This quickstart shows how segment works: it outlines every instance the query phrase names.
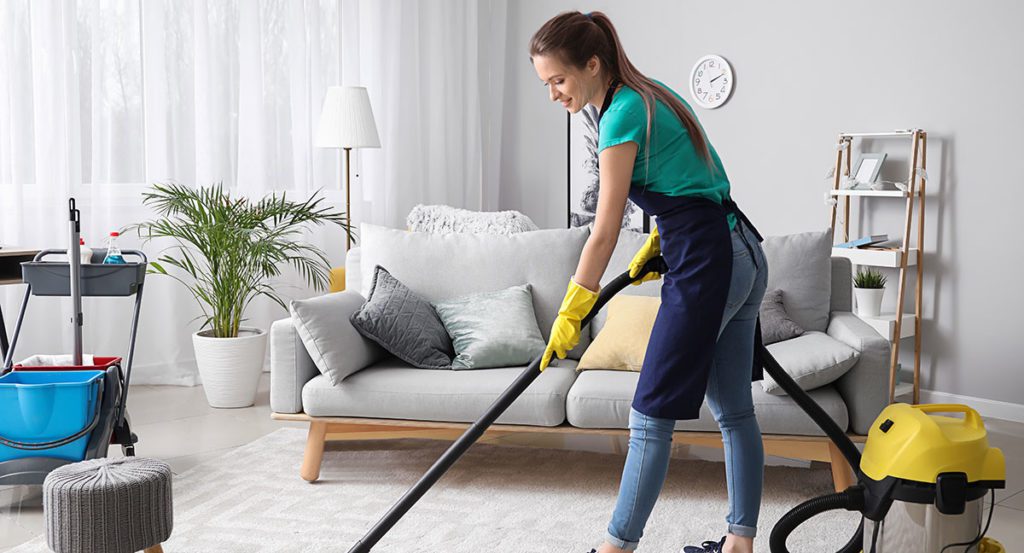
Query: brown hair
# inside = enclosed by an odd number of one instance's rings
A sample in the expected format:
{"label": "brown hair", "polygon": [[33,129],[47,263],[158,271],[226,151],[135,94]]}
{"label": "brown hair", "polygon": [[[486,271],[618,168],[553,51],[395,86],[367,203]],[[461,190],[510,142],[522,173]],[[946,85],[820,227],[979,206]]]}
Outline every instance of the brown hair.
{"label": "brown hair", "polygon": [[590,57],[597,56],[601,64],[612,77],[638,92],[643,100],[647,115],[647,130],[646,134],[647,154],[649,159],[650,133],[655,110],[655,99],[660,100],[672,110],[686,129],[697,152],[713,171],[714,166],[707,140],[696,118],[672,92],[644,75],[627,58],[611,21],[604,13],[596,11],[585,14],[575,11],[562,13],[547,21],[532,37],[529,48],[531,63],[534,56],[554,56],[564,63],[580,69],[585,68]]}

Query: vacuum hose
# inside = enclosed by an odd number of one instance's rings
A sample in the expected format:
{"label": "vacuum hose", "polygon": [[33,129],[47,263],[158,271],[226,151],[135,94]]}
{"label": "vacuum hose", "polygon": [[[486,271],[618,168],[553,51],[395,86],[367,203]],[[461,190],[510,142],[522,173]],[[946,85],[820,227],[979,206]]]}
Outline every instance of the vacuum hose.
{"label": "vacuum hose", "polygon": [[[863,504],[863,496],[857,488],[851,488],[844,491],[830,494],[810,499],[792,509],[777,522],[770,535],[769,544],[771,553],[789,553],[786,542],[790,534],[799,526],[814,516],[828,511],[842,509],[853,511],[861,511]],[[849,542],[840,549],[838,553],[857,553],[862,550],[863,542],[863,527],[864,523],[863,516],[856,532]]]}

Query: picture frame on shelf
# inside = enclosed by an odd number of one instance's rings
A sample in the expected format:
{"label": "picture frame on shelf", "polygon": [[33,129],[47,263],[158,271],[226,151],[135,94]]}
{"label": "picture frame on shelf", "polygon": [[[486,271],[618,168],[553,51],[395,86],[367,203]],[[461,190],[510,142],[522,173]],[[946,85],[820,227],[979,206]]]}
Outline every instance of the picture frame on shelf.
{"label": "picture frame on shelf", "polygon": [[887,155],[886,153],[861,153],[858,158],[857,164],[853,174],[854,188],[862,187],[866,188],[871,186],[876,180],[879,174],[883,163]]}

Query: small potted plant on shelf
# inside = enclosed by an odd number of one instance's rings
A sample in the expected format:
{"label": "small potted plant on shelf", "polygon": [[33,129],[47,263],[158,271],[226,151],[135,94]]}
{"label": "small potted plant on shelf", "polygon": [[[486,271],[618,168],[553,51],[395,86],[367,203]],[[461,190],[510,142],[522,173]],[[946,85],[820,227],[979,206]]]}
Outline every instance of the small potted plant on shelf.
{"label": "small potted plant on shelf", "polygon": [[168,238],[174,241],[155,261],[150,261],[149,272],[170,276],[185,285],[202,309],[200,330],[193,334],[193,343],[198,367],[208,402],[213,407],[224,408],[247,407],[254,403],[266,351],[267,333],[263,329],[243,327],[245,310],[255,298],[263,296],[286,308],[270,280],[280,275],[283,266],[290,265],[317,291],[325,289],[329,278],[330,266],[324,252],[304,239],[303,232],[309,225],[337,224],[351,235],[344,213],[329,211],[315,195],[302,202],[293,202],[277,194],[257,200],[231,196],[220,184],[198,189],[172,183],[160,183],[143,194],[143,202],[158,214],[158,218],[135,226],[142,239]]}
{"label": "small potted plant on shelf", "polygon": [[854,283],[858,314],[867,317],[877,317],[880,313],[882,299],[887,278],[876,269],[859,269],[854,278]]}

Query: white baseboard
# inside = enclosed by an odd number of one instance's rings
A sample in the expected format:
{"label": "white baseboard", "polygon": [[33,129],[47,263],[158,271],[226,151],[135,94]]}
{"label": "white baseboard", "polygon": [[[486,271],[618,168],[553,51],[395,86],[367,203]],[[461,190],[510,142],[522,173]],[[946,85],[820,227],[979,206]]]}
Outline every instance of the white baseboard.
{"label": "white baseboard", "polygon": [[1019,404],[942,392],[920,389],[920,403],[955,403],[968,405],[984,417],[994,418],[1004,420],[1018,422],[1024,422],[1024,404]]}

